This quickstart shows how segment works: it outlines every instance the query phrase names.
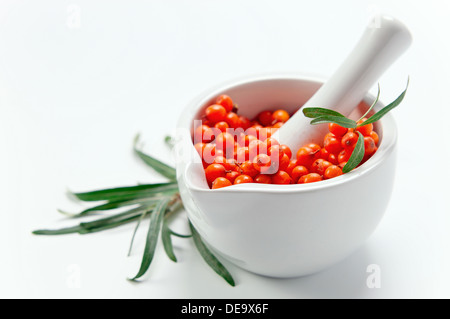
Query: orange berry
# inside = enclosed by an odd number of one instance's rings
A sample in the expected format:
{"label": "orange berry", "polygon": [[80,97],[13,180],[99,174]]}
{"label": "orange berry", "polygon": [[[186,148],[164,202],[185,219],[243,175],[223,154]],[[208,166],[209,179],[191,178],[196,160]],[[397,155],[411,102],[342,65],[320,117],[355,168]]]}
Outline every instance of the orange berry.
{"label": "orange berry", "polygon": [[333,123],[329,123],[329,131],[335,135],[337,137],[341,137],[345,135],[348,131],[348,129],[337,124]]}
{"label": "orange berry", "polygon": [[251,183],[253,182],[253,178],[247,175],[240,175],[235,179],[234,184]]}
{"label": "orange berry", "polygon": [[285,123],[290,117],[289,113],[284,110],[282,110],[281,109],[273,112],[272,115],[273,120],[275,123],[280,122]]}
{"label": "orange berry", "polygon": [[226,170],[224,166],[220,164],[211,164],[205,169],[205,173],[208,184],[212,184],[212,183],[216,178],[221,177],[226,177]]}
{"label": "orange berry", "polygon": [[323,175],[325,179],[329,179],[332,178],[339,176],[343,174],[342,170],[339,166],[335,165],[330,165],[325,171],[324,175]]}
{"label": "orange berry", "polygon": [[292,178],[293,182],[293,183],[297,183],[300,177],[309,173],[308,169],[306,167],[302,166],[297,166],[295,167],[294,167],[291,174],[290,174]]}
{"label": "orange berry", "polygon": [[231,112],[234,106],[232,99],[227,95],[223,94],[224,95],[220,95],[216,100],[216,104],[218,104],[222,106],[226,109],[226,112]]}
{"label": "orange berry", "polygon": [[379,142],[379,137],[377,133],[374,131],[373,130],[370,134],[370,136],[374,141],[377,146]]}
{"label": "orange berry", "polygon": [[262,126],[270,126],[272,123],[273,122],[272,113],[271,111],[263,111],[258,114],[257,118],[259,122]]}
{"label": "orange berry", "polygon": [[216,189],[224,187],[231,186],[232,184],[227,178],[223,177],[217,177],[212,183],[212,189]]}
{"label": "orange berry", "polygon": [[275,173],[272,177],[272,182],[275,184],[289,184],[293,181],[292,180],[288,173],[284,172],[286,171],[279,170],[279,171]]}
{"label": "orange berry", "polygon": [[323,159],[316,159],[311,166],[311,172],[316,173],[320,175],[323,175],[325,171],[328,167],[332,165],[333,164]]}
{"label": "orange berry", "polygon": [[298,183],[299,184],[308,183],[317,182],[322,180],[322,176],[316,173],[311,173],[304,175],[299,178]]}
{"label": "orange berry", "polygon": [[207,107],[205,111],[206,116],[208,120],[212,123],[216,123],[225,120],[227,113],[226,109],[221,105],[217,104],[213,104],[213,105]]}
{"label": "orange berry", "polygon": [[350,132],[348,132],[342,137],[341,144],[344,149],[353,149],[355,146],[358,140],[358,133]]}
{"label": "orange berry", "polygon": [[[365,136],[370,136],[370,132],[372,132],[373,128],[373,124],[371,123],[365,125],[357,127],[356,130]],[[366,121],[367,119],[368,118],[364,118],[356,123],[359,125],[360,125]]]}
{"label": "orange berry", "polygon": [[272,177],[271,179],[270,175],[264,174],[259,174],[254,178],[254,182],[259,183],[267,184],[271,184],[272,182]]}

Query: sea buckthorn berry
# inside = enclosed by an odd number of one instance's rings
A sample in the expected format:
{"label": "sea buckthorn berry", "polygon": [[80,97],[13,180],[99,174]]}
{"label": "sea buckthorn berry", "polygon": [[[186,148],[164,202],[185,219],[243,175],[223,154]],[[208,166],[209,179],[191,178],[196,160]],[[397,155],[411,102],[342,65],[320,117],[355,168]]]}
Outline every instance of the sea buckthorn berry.
{"label": "sea buckthorn berry", "polygon": [[215,140],[216,146],[217,149],[222,150],[227,154],[227,158],[229,157],[227,153],[230,152],[234,151],[234,144],[235,146],[234,136],[227,132],[223,133],[223,132],[217,136]]}
{"label": "sea buckthorn berry", "polygon": [[280,122],[284,123],[288,121],[290,117],[289,113],[284,110],[280,109],[281,110],[277,110],[272,113],[272,118],[274,123]]}
{"label": "sea buckthorn berry", "polygon": [[374,131],[373,130],[370,134],[370,136],[374,141],[377,146],[379,142],[379,137],[377,133]]}
{"label": "sea buckthorn berry", "polygon": [[253,182],[253,178],[247,175],[240,175],[235,179],[234,184],[251,183]]}
{"label": "sea buckthorn berry", "polygon": [[309,173],[308,169],[306,167],[302,166],[297,166],[292,169],[292,173],[289,175],[292,177],[293,183],[297,183],[300,177]]}
{"label": "sea buckthorn berry", "polygon": [[297,165],[297,160],[295,159],[291,159],[293,160],[290,160],[289,164],[285,171],[290,175],[292,176],[292,172],[295,167],[299,165]]}
{"label": "sea buckthorn berry", "polygon": [[303,147],[302,147],[298,150],[296,155],[297,159],[297,164],[300,165],[304,166],[308,168],[310,167],[314,160],[314,157],[317,152],[320,151],[320,147],[316,151],[309,147],[305,146]]}
{"label": "sea buckthorn berry", "polygon": [[311,166],[311,172],[316,173],[320,175],[323,175],[325,171],[328,167],[332,165],[331,163],[323,159],[316,159]]}
{"label": "sea buckthorn berry", "polygon": [[321,158],[327,160],[330,154],[324,147],[322,148],[317,152],[316,152],[314,156],[314,160]]}
{"label": "sea buckthorn berry", "polygon": [[272,126],[275,130],[281,128],[282,127],[284,123],[282,122],[278,122],[276,123]]}
{"label": "sea buckthorn berry", "polygon": [[272,123],[273,122],[272,113],[271,111],[263,111],[258,114],[257,119],[260,124],[260,125],[265,126],[270,126]]}
{"label": "sea buckthorn berry", "polygon": [[217,123],[213,126],[218,129],[222,132],[226,132],[229,127],[228,123],[224,121],[222,121]]}
{"label": "sea buckthorn berry", "polygon": [[285,171],[287,170],[290,163],[290,158],[285,154],[284,153],[282,157],[279,161],[278,169],[281,170]]}
{"label": "sea buckthorn berry", "polygon": [[194,143],[200,143],[198,142],[208,143],[212,141],[215,137],[214,130],[208,126],[206,125],[200,125],[195,129],[194,134]]}
{"label": "sea buckthorn berry", "polygon": [[255,139],[257,140],[252,140],[249,144],[248,149],[249,147],[249,155],[250,159],[252,159],[257,155],[261,153],[265,153],[266,155],[267,151],[266,144],[265,145],[262,141]]}
{"label": "sea buckthorn berry", "polygon": [[238,165],[237,171],[244,175],[247,175],[253,178],[260,173],[253,165],[254,164],[250,161],[246,161],[243,163]]}
{"label": "sea buckthorn berry", "polygon": [[249,148],[247,147],[239,147],[237,150],[235,159],[238,163],[242,163],[249,160],[250,159],[249,154]]}
{"label": "sea buckthorn berry", "polygon": [[253,166],[257,171],[262,173],[265,174],[272,164],[272,162],[270,156],[266,154],[260,154],[256,156],[253,161]]}
{"label": "sea buckthorn berry", "polygon": [[322,180],[322,176],[316,173],[311,173],[304,175],[299,178],[298,183],[299,184],[309,183],[321,181]]}
{"label": "sea buckthorn berry", "polygon": [[272,177],[271,179],[270,175],[264,174],[259,174],[254,178],[254,182],[259,183],[267,184],[271,184],[272,182]]}
{"label": "sea buckthorn berry", "polygon": [[211,143],[207,143],[203,148],[202,154],[202,158],[206,163],[211,164],[212,164],[215,158],[215,157],[219,155],[217,150],[216,149],[215,145]]}
{"label": "sea buckthorn berry", "polygon": [[348,132],[342,137],[341,144],[344,149],[353,149],[355,146],[358,140],[358,133],[350,132]]}
{"label": "sea buckthorn berry", "polygon": [[243,116],[239,116],[240,124],[239,126],[243,128],[245,130],[249,128],[251,126],[251,122],[247,117]]}
{"label": "sea buckthorn berry", "polygon": [[205,169],[205,173],[208,184],[211,184],[216,178],[221,177],[226,177],[226,170],[224,166],[220,164],[211,164]]}
{"label": "sea buckthorn berry", "polygon": [[[365,125],[357,127],[356,130],[365,136],[370,136],[370,134],[373,130],[373,124],[371,123]],[[368,118],[364,118],[356,123],[359,125],[360,125],[364,123],[367,119]]]}
{"label": "sea buckthorn berry", "polygon": [[274,138],[270,137],[264,140],[264,142],[266,145],[267,149],[268,149],[272,146],[279,146],[279,142]]}
{"label": "sea buckthorn berry", "polygon": [[339,139],[335,136],[329,136],[324,139],[324,148],[330,153],[334,154],[338,154],[343,148],[341,144],[341,140]]}
{"label": "sea buckthorn berry", "polygon": [[343,137],[348,131],[348,129],[337,124],[333,123],[329,123],[328,128],[329,126],[329,131],[335,135],[337,137]]}
{"label": "sea buckthorn berry", "polygon": [[240,173],[236,171],[230,171],[232,172],[227,172],[226,174],[226,178],[232,183],[234,183],[235,179],[239,176],[240,176]]}
{"label": "sea buckthorn berry", "polygon": [[333,154],[331,152],[328,156],[328,161],[333,164],[336,165],[340,164],[339,163],[338,159],[338,155],[337,154]]}
{"label": "sea buckthorn berry", "polygon": [[216,100],[216,104],[218,104],[222,106],[226,109],[226,112],[230,112],[233,110],[234,104],[232,100],[228,95],[222,94]]}
{"label": "sea buckthorn berry", "polygon": [[231,112],[227,113],[224,121],[230,126],[228,127],[235,129],[239,127],[240,125],[240,120],[239,116],[235,113],[234,112]]}
{"label": "sea buckthorn berry", "polygon": [[205,113],[208,120],[215,124],[216,123],[225,120],[227,113],[226,109],[222,106],[217,104],[213,104],[213,105],[207,107]]}
{"label": "sea buckthorn berry", "polygon": [[194,147],[199,155],[201,156],[199,157],[203,157],[203,151],[205,147],[206,144],[204,143],[198,143],[194,145]]}
{"label": "sea buckthorn berry", "polygon": [[270,146],[267,150],[267,154],[273,158],[276,158],[281,159],[283,157],[284,153],[280,148],[280,146],[278,145],[272,145],[274,146]]}
{"label": "sea buckthorn berry", "polygon": [[229,160],[223,156],[219,155],[220,156],[216,156],[213,162],[214,163],[223,165],[227,171],[230,171],[235,169],[236,167],[236,163],[235,165],[234,160]]}
{"label": "sea buckthorn berry", "polygon": [[280,150],[289,157],[290,160],[292,157],[292,152],[290,148],[286,145],[285,144],[281,144],[280,146]]}
{"label": "sea buckthorn berry", "polygon": [[326,179],[334,178],[335,177],[339,176],[343,174],[342,170],[339,166],[335,165],[331,165],[326,169],[324,175],[322,176]]}
{"label": "sea buckthorn berry", "polygon": [[292,182],[292,180],[288,173],[282,170],[280,170],[273,175],[272,176],[272,182],[275,184],[291,184]]}
{"label": "sea buckthorn berry", "polygon": [[345,149],[341,151],[338,156],[338,162],[341,163],[345,162],[345,163],[350,159],[352,152],[352,150]]}
{"label": "sea buckthorn berry", "polygon": [[364,142],[365,156],[370,156],[374,154],[377,148],[375,143],[373,139],[371,137],[365,136],[364,138]]}
{"label": "sea buckthorn berry", "polygon": [[217,177],[212,183],[212,189],[216,189],[225,187],[233,185],[232,184],[227,178],[223,177]]}
{"label": "sea buckthorn berry", "polygon": [[321,146],[315,143],[310,143],[306,145],[306,146],[310,148],[315,152],[319,151],[321,148]]}

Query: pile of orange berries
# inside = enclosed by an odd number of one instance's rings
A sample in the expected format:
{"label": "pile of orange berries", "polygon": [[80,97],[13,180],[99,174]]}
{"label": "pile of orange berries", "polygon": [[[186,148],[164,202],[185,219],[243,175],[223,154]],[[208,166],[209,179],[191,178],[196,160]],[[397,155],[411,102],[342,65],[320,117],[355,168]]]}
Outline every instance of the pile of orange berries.
{"label": "pile of orange berries", "polygon": [[[342,169],[349,159],[358,140],[358,133],[352,129],[348,129],[333,123],[329,123],[329,133],[324,136],[323,145],[311,143],[300,148],[295,154],[294,158],[291,150],[288,146],[280,144],[272,135],[292,116],[282,108],[273,112],[267,110],[259,113],[255,119],[251,120],[244,116],[238,116],[236,106],[228,95],[221,95],[216,99],[215,103],[207,107],[202,118],[201,124],[194,129],[194,145],[201,158],[209,187],[213,189],[244,183],[289,184],[298,184],[315,182],[336,177],[343,174]],[[371,123],[356,128],[364,137],[365,154],[361,165],[376,152],[379,139]]]}

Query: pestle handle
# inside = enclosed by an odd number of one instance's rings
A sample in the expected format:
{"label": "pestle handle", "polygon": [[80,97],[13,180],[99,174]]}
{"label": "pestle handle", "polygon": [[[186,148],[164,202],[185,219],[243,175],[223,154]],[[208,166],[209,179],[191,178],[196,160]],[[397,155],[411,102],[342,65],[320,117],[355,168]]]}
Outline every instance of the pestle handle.
{"label": "pestle handle", "polygon": [[[377,14],[369,24],[356,46],[339,68],[329,79],[310,99],[303,107],[322,107],[334,110],[348,116],[366,95],[368,90],[373,86],[384,72],[410,45],[412,41],[411,34],[403,23],[389,16]],[[320,143],[322,137],[326,134],[327,124],[309,125],[311,119],[306,118],[300,110],[295,114],[276,132],[275,136],[281,143],[289,146],[293,151],[310,142]]]}

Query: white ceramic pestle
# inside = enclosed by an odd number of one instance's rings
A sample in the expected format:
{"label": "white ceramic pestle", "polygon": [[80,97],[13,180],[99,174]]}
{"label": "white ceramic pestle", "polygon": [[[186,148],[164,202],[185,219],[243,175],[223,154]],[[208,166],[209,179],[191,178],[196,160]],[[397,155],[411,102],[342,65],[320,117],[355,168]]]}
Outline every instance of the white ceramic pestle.
{"label": "white ceramic pestle", "polygon": [[[412,36],[404,24],[389,16],[377,14],[369,24],[356,46],[339,68],[329,79],[302,107],[321,107],[334,110],[348,116],[359,103],[384,72],[410,45],[412,41]],[[310,125],[311,119],[306,117],[301,111],[293,115],[278,131],[274,137],[278,139],[280,143],[288,145],[293,151],[310,142],[318,143],[326,133],[327,124]]]}

